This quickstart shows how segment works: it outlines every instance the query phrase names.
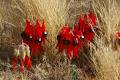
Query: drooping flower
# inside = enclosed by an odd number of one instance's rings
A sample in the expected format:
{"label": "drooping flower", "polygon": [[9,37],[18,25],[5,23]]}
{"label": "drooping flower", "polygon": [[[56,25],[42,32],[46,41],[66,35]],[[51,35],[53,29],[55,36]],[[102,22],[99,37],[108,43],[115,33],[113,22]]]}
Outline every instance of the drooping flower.
{"label": "drooping flower", "polygon": [[[30,58],[30,50],[28,45],[24,43],[22,43],[22,44],[18,46],[18,48],[14,50],[14,56],[12,62],[12,67],[15,72],[16,70],[17,63],[18,64],[20,64],[20,70],[23,74],[24,72],[24,66],[26,65],[28,70],[30,70],[32,66]],[[21,61],[20,62],[20,63],[17,62]]]}
{"label": "drooping flower", "polygon": [[90,12],[87,13],[89,14],[85,14],[85,15],[80,17],[79,20],[78,24],[79,24],[80,29],[82,32],[84,37],[84,41],[87,43],[92,41],[96,33],[96,17],[94,13],[90,11]]}
{"label": "drooping flower", "polygon": [[16,70],[17,60],[18,62],[19,50],[18,49],[14,49],[14,56],[12,62],[12,67],[14,71]]}
{"label": "drooping flower", "polygon": [[36,20],[35,29],[35,39],[34,44],[31,50],[32,53],[36,53],[44,51],[43,50],[43,46],[41,45],[45,44],[46,36],[47,36],[47,32],[45,28],[45,23],[43,19],[42,25],[40,25],[38,20]]}
{"label": "drooping flower", "polygon": [[119,45],[120,45],[120,32],[117,32],[116,34],[116,38]]}
{"label": "drooping flower", "polygon": [[78,58],[78,49],[82,48],[82,44],[83,34],[79,27],[76,25],[74,25],[73,30],[73,35],[72,42],[73,46],[72,44],[73,52],[73,56],[76,58]]}
{"label": "drooping flower", "polygon": [[66,52],[66,54],[70,60],[72,56],[72,49],[71,42],[72,34],[70,28],[66,26],[63,26],[61,30],[60,31],[60,32],[57,37],[58,43],[57,42],[57,47],[59,51],[59,52],[63,52],[64,49]]}
{"label": "drooping flower", "polygon": [[68,27],[67,26],[63,26],[61,30],[60,31],[60,32],[57,37],[58,42],[57,47],[60,53],[61,52],[64,50],[65,50],[67,56],[71,61],[73,57],[77,59],[78,57],[78,49],[82,47],[82,41],[81,40],[82,32],[77,29],[77,27],[74,27],[73,31]]}
{"label": "drooping flower", "polygon": [[94,13],[90,11],[87,13],[89,14],[81,15],[78,21],[74,26],[72,30],[66,26],[63,26],[59,33],[57,37],[58,42],[57,47],[60,53],[61,52],[64,50],[65,50],[66,54],[70,60],[73,58],[77,59],[79,57],[78,54],[78,50],[82,48],[82,45],[88,45],[89,42],[92,42],[94,37],[96,33],[96,24],[97,26],[96,21],[96,17]]}
{"label": "drooping flower", "polygon": [[25,63],[27,67],[28,70],[30,70],[32,66],[31,62],[30,57],[26,55],[25,58]]}
{"label": "drooping flower", "polygon": [[29,45],[31,53],[31,55],[37,54],[42,51],[43,51],[43,45],[45,42],[47,34],[47,32],[45,28],[45,24],[44,19],[41,26],[38,19],[37,18],[35,25],[31,25],[29,21],[27,19],[26,21],[26,25],[25,29],[21,35],[23,39],[23,42],[27,44],[28,45]]}
{"label": "drooping flower", "polygon": [[23,42],[30,46],[32,46],[33,41],[35,36],[34,32],[34,28],[33,27],[28,20],[26,20],[26,24],[25,29],[21,34],[22,38],[23,38]]}
{"label": "drooping flower", "polygon": [[26,51],[25,49],[26,52],[25,61],[24,61],[27,66],[27,69],[30,70],[32,66],[32,64],[30,58],[30,51],[29,46],[26,45]]}
{"label": "drooping flower", "polygon": [[116,35],[116,37],[119,41],[120,39],[120,32],[117,32]]}
{"label": "drooping flower", "polygon": [[58,42],[57,47],[60,52],[61,52],[65,49],[67,49],[70,44],[71,39],[72,35],[69,28],[67,26],[63,26],[60,32],[57,37]]}
{"label": "drooping flower", "polygon": [[93,27],[97,25],[96,18],[95,14],[91,11],[89,11],[88,16],[89,20],[90,18],[90,23]]}

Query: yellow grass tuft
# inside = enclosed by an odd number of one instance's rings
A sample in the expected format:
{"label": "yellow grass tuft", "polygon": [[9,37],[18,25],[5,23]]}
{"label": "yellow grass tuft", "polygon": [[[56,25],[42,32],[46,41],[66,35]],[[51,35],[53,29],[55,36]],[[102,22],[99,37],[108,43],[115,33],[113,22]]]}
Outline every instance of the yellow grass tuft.
{"label": "yellow grass tuft", "polygon": [[118,80],[120,79],[119,75],[120,77],[120,70],[119,72],[120,66],[120,48],[117,49],[119,50],[114,50],[113,47],[113,45],[116,45],[112,42],[115,42],[115,34],[117,30],[118,32],[120,28],[119,23],[120,25],[120,9],[119,5],[116,0],[98,0],[94,2],[94,9],[96,12],[96,13],[98,16],[99,25],[98,26],[100,27],[103,34],[98,37],[100,38],[96,38],[95,42],[97,47],[96,49],[94,45],[93,48],[94,48],[94,52],[91,56],[93,62],[96,70],[96,76],[97,80]]}
{"label": "yellow grass tuft", "polygon": [[119,26],[120,22],[120,9],[119,5],[116,0],[94,0],[93,5],[94,5],[94,9],[98,16],[99,27],[100,27],[102,31],[104,36],[108,41],[108,42],[111,41],[111,38],[114,38],[115,32],[120,30],[120,24]]}

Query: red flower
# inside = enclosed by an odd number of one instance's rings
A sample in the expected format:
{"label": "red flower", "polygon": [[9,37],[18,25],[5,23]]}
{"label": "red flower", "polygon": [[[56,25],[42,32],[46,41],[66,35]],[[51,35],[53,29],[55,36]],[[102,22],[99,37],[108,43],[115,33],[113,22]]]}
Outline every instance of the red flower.
{"label": "red flower", "polygon": [[60,53],[61,52],[64,50],[66,51],[66,53],[67,57],[71,60],[73,56],[73,52],[72,43],[72,36],[73,36],[71,31],[70,28],[66,27],[68,26],[63,26],[58,36],[57,35],[58,44],[57,42],[57,47]]}
{"label": "red flower", "polygon": [[26,20],[26,25],[25,29],[21,35],[23,39],[23,42],[27,44],[28,45],[29,45],[31,52],[30,50],[32,56],[33,55],[38,53],[44,50],[42,50],[43,48],[42,49],[43,45],[41,44],[44,44],[46,39],[47,33],[45,29],[45,23],[43,19],[42,25],[40,25],[38,19],[36,20],[36,24],[32,26],[28,20]]}
{"label": "red flower", "polygon": [[73,53],[73,57],[77,59],[78,57],[78,48],[79,50],[82,46],[83,33],[82,32],[78,24],[75,24],[73,28],[73,32],[72,45]]}
{"label": "red flower", "polygon": [[89,11],[88,16],[90,20],[90,23],[93,27],[96,26],[96,18],[95,14],[91,11]]}
{"label": "red flower", "polygon": [[117,32],[116,35],[116,37],[119,41],[120,39],[120,32]]}
{"label": "red flower", "polygon": [[34,30],[32,26],[28,20],[26,20],[26,26],[24,31],[27,35],[32,36],[34,36],[34,31],[33,33]]}
{"label": "red flower", "polygon": [[18,57],[14,57],[12,61],[12,67],[13,71],[16,71],[16,68],[18,60],[20,60],[20,70],[23,74],[24,72],[24,60],[19,58],[19,55]]}
{"label": "red flower", "polygon": [[70,44],[66,49],[66,54],[68,58],[69,60],[70,58],[70,62],[72,60],[73,56],[73,48]]}
{"label": "red flower", "polygon": [[85,15],[80,17],[79,22],[79,26],[81,31],[82,31],[84,38],[85,42],[87,43],[92,41],[94,37],[96,32],[95,33],[96,25],[96,16],[91,12],[89,12],[89,13]]}
{"label": "red flower", "polygon": [[14,72],[16,70],[17,60],[18,62],[18,57],[14,57],[12,61],[12,68]]}
{"label": "red flower", "polygon": [[119,45],[120,45],[120,32],[117,32],[116,34],[116,38]]}
{"label": "red flower", "polygon": [[27,19],[26,21],[26,25],[25,30],[21,33],[22,39],[23,37],[23,42],[30,46],[31,46],[32,43],[35,36],[33,27]]}
{"label": "red flower", "polygon": [[78,49],[82,47],[82,40],[81,39],[82,33],[79,29],[78,31],[78,27],[74,26],[73,32],[70,30],[71,29],[66,26],[63,26],[58,36],[57,37],[58,42],[57,47],[60,53],[61,52],[64,50],[66,51],[66,53],[67,57],[71,60],[73,57],[77,59],[78,57]]}
{"label": "red flower", "polygon": [[71,47],[72,45],[73,57],[77,59],[78,57],[78,48],[79,50],[82,46],[82,40],[81,36],[75,35],[74,35],[72,40],[72,44]]}
{"label": "red flower", "polygon": [[68,57],[70,60],[74,57],[76,60],[78,57],[78,48],[79,50],[82,46],[82,42],[86,43],[87,45],[87,43],[92,41],[95,35],[96,31],[95,28],[96,30],[96,16],[91,12],[89,12],[89,13],[85,15],[81,15],[78,22],[76,22],[78,23],[74,25],[73,30],[74,31],[69,30],[71,29],[65,26],[63,26],[58,36],[57,37],[58,42],[57,46],[58,50],[62,52],[64,50],[66,50],[66,53]]}
{"label": "red flower", "polygon": [[85,19],[87,18],[83,15],[81,15],[79,19],[77,24],[79,25],[75,26],[79,28],[77,29],[80,30],[83,32],[84,32],[84,27],[86,23]]}
{"label": "red flower", "polygon": [[30,50],[28,45],[24,43],[22,43],[22,44],[18,46],[18,48],[14,50],[15,52],[14,51],[14,56],[15,56],[12,61],[12,67],[14,71],[16,70],[16,66],[20,60],[20,70],[23,74],[24,72],[24,65],[26,64],[28,70],[30,70],[32,66],[30,59]]}
{"label": "red flower", "polygon": [[25,58],[25,62],[27,66],[27,69],[30,70],[32,66],[31,62],[30,57],[29,58],[26,54]]}
{"label": "red flower", "polygon": [[43,51],[43,49],[42,42],[44,45],[46,37],[47,33],[45,30],[45,26],[44,19],[41,26],[40,25],[38,20],[36,20],[35,29],[35,39],[32,46],[31,47],[31,55],[35,55]]}
{"label": "red flower", "polygon": [[69,28],[67,26],[63,26],[63,27],[60,32],[58,36],[57,37],[58,42],[57,47],[60,52],[61,52],[65,49],[69,49],[67,48],[69,47],[72,35],[72,33],[71,33]]}
{"label": "red flower", "polygon": [[35,35],[37,40],[38,38],[37,42],[40,43],[42,42],[45,43],[45,37],[47,34],[47,32],[45,30],[45,26],[44,19],[41,26],[40,25],[38,20],[36,20],[35,31]]}
{"label": "red flower", "polygon": [[[19,59],[19,57],[14,57],[12,63],[13,72],[14,71],[16,71],[16,66]],[[24,60],[22,59],[20,59],[20,70],[23,74],[24,72]]]}
{"label": "red flower", "polygon": [[20,61],[20,70],[23,74],[24,72],[24,60],[22,58]]}

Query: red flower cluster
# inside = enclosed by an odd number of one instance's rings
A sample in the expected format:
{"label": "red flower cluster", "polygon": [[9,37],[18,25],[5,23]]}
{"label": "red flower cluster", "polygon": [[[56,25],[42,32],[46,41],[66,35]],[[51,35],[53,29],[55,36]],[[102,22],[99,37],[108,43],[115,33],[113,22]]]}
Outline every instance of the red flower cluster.
{"label": "red flower cluster", "polygon": [[78,21],[74,26],[72,30],[66,26],[63,26],[63,27],[59,33],[59,35],[57,37],[58,42],[57,47],[60,53],[61,52],[64,50],[66,50],[67,55],[70,60],[74,57],[76,60],[78,57],[78,49],[82,47],[83,43],[82,45],[83,41],[86,45],[87,44],[92,41],[95,35],[97,27],[96,29],[96,15],[95,17],[94,13],[90,12],[89,13],[82,16],[81,15]]}
{"label": "red flower cluster", "polygon": [[79,27],[78,26],[79,29],[77,30],[81,30],[84,36],[84,41],[87,43],[92,41],[96,32],[97,27],[96,26],[96,17],[93,12],[90,11],[89,13],[84,15],[85,16],[80,16],[78,23]]}
{"label": "red flower cluster", "polygon": [[32,66],[30,58],[30,53],[29,46],[25,44],[23,44],[19,45],[19,46],[16,50],[15,48],[14,55],[12,62],[12,67],[15,72],[17,63],[21,62],[20,63],[20,70],[23,74],[24,72],[24,65],[26,65],[28,70],[30,70]]}
{"label": "red flower cluster", "polygon": [[27,44],[28,45],[29,45],[31,53],[31,55],[38,53],[42,51],[43,51],[43,45],[41,45],[45,43],[45,38],[46,40],[47,33],[45,29],[45,24],[43,19],[42,25],[40,25],[38,20],[37,19],[35,25],[31,25],[31,24],[27,19],[26,21],[26,26],[24,31],[23,31],[21,35],[23,39],[23,42]]}

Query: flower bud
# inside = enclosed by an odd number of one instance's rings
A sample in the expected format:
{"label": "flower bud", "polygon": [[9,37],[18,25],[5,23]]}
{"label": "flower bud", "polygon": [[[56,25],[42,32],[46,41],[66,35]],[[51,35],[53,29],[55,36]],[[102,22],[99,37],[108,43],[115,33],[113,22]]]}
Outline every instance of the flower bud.
{"label": "flower bud", "polygon": [[29,56],[30,56],[30,51],[29,46],[26,46],[26,55]]}
{"label": "flower bud", "polygon": [[19,50],[18,49],[14,49],[14,55],[15,57],[19,56]]}
{"label": "flower bud", "polygon": [[22,59],[26,58],[25,57],[25,46],[24,45],[20,45],[19,47],[20,57]]}

